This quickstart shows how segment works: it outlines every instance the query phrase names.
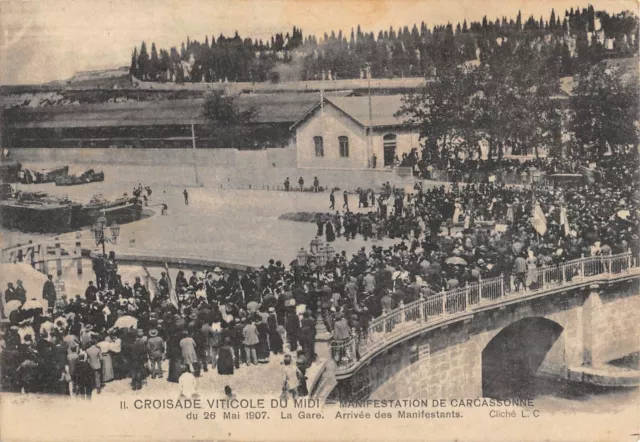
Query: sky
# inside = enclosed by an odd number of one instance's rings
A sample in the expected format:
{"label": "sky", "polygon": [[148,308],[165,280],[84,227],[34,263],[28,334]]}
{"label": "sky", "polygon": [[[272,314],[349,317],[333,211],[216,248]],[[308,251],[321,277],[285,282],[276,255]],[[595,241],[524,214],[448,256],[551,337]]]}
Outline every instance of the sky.
{"label": "sky", "polygon": [[[202,41],[206,35],[232,35],[236,29],[242,37],[267,39],[276,32],[290,32],[294,25],[303,29],[304,36],[313,34],[319,37],[333,30],[349,34],[351,29],[359,24],[365,32],[404,26],[425,21],[429,27],[440,24],[479,20],[486,14],[490,20],[504,16],[515,18],[520,9],[525,20],[530,14],[548,19],[552,7],[560,14],[572,7],[587,7],[587,2],[560,0],[334,0],[187,0],[0,0],[0,84],[33,84],[68,78],[78,71],[129,66],[132,49],[144,40],[150,45],[153,40],[159,48],[179,47],[186,37]],[[638,11],[638,3],[634,0],[592,0],[593,7],[613,12],[627,10]]]}

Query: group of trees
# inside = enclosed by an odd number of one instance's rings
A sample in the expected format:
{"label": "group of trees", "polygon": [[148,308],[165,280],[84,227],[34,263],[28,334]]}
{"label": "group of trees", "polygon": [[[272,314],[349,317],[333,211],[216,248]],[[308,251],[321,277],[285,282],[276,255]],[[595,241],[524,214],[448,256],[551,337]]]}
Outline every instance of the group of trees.
{"label": "group of trees", "polygon": [[[625,153],[638,144],[640,133],[638,126],[638,77],[624,79],[619,65],[602,62],[576,75],[575,87],[570,96],[562,93],[558,80],[536,52],[525,46],[517,50],[513,59],[498,57],[492,62],[471,68],[453,67],[439,71],[432,82],[419,92],[407,95],[397,115],[418,124],[427,152],[435,157],[446,156],[464,151],[471,156],[479,152],[481,139],[488,143],[489,157],[502,157],[507,146],[515,152],[538,154],[541,146],[552,156],[569,156],[585,158],[597,158],[607,154]],[[569,140],[563,139],[563,134],[572,134]]]}
{"label": "group of trees", "polygon": [[[266,43],[262,40],[242,39],[236,31],[233,37],[226,37],[221,33],[217,39],[212,35],[210,42],[207,35],[204,42],[188,39],[182,43],[180,49],[173,47],[168,50],[162,49],[158,50],[154,42],[149,53],[146,42],[142,42],[140,49],[135,48],[131,58],[130,73],[137,78],[149,81],[199,82],[228,81],[266,81],[278,58],[278,53],[288,53],[303,43],[302,31],[294,26],[292,34],[277,34]],[[290,60],[289,56],[282,59],[283,63]]]}
{"label": "group of trees", "polygon": [[573,154],[582,158],[587,157],[597,158],[608,153],[613,154],[627,153],[631,149],[635,149],[640,141],[640,129],[638,117],[639,106],[638,98],[640,94],[637,75],[630,75],[618,66],[606,63],[602,63],[597,65],[592,69],[579,75],[576,80],[577,85],[573,92],[570,102],[570,114],[569,129],[575,136],[575,142],[573,146]]}
{"label": "group of trees", "polygon": [[[520,12],[515,19],[504,17],[492,20],[486,16],[479,22],[438,25],[430,29],[425,23],[379,31],[377,36],[372,32],[364,32],[359,25],[348,34],[341,31],[326,33],[319,39],[314,36],[304,37],[301,29],[294,27],[292,33],[277,34],[268,41],[241,38],[237,32],[230,38],[224,36],[205,38],[204,43],[189,39],[178,48],[158,49],[152,42],[150,52],[145,43],[134,50],[131,62],[131,73],[138,78],[153,81],[263,81],[274,78],[274,66],[293,62],[301,79],[342,78],[359,78],[365,75],[368,66],[374,78],[413,76],[432,76],[440,69],[446,69],[474,59],[484,61],[503,48],[513,53],[523,45],[534,48],[547,65],[556,67],[557,75],[573,75],[583,67],[592,65],[606,56],[634,54],[638,49],[638,19],[630,11],[612,15],[590,7],[565,11],[563,16],[552,9],[548,17],[522,19]],[[607,47],[607,39],[615,41],[614,48]]]}

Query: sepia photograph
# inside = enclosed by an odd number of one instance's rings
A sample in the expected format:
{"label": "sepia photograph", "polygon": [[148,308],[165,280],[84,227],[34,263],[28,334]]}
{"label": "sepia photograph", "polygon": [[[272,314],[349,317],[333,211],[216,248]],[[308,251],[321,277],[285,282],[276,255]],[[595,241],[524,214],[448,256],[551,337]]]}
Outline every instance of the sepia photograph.
{"label": "sepia photograph", "polygon": [[640,441],[640,13],[638,1],[338,0],[3,0],[0,7],[0,441],[204,440],[257,441]]}

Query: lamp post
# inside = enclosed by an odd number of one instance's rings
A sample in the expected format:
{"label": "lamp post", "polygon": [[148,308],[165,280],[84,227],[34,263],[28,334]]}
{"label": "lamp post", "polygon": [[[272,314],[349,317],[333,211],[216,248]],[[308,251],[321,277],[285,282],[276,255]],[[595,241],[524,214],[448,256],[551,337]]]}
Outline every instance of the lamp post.
{"label": "lamp post", "polygon": [[307,263],[307,254],[306,250],[302,247],[297,253],[296,257],[297,265],[301,267],[305,266]]}
{"label": "lamp post", "polygon": [[120,231],[120,226],[114,221],[109,227],[111,238],[107,238],[105,235],[105,231],[107,227],[107,218],[103,215],[98,218],[92,227],[91,231],[94,238],[96,242],[96,246],[102,245],[102,249],[103,255],[106,255],[105,244],[107,242],[111,242],[115,244],[119,235]]}
{"label": "lamp post", "polygon": [[334,259],[335,251],[333,247],[330,243],[327,243],[325,247],[326,263],[329,263],[333,261]]}
{"label": "lamp post", "polygon": [[[324,242],[321,237],[316,237],[315,242],[316,240],[316,255],[319,256],[323,254],[324,252]],[[321,264],[319,260],[317,261],[318,265],[323,265],[325,264]]]}
{"label": "lamp post", "polygon": [[327,261],[326,256],[326,248],[322,246],[319,246],[317,256],[317,263],[319,267],[324,267]]}

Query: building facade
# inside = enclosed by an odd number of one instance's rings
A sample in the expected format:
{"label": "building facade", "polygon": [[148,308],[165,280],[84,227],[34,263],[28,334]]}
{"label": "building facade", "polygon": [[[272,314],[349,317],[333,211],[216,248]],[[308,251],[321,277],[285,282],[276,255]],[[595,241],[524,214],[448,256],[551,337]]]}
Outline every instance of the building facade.
{"label": "building facade", "polygon": [[404,155],[420,147],[418,128],[405,120],[395,116],[401,105],[401,95],[392,95],[390,96],[356,97],[325,97],[291,127],[294,132],[298,167],[361,169],[373,167],[374,163],[376,168],[392,167]]}

